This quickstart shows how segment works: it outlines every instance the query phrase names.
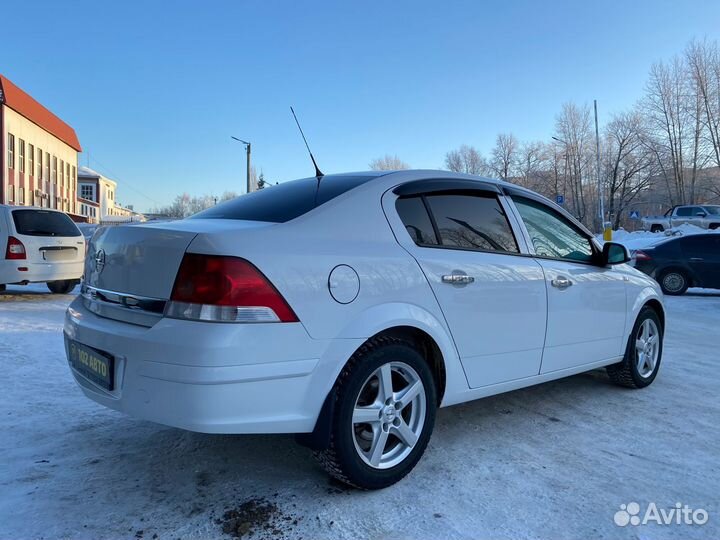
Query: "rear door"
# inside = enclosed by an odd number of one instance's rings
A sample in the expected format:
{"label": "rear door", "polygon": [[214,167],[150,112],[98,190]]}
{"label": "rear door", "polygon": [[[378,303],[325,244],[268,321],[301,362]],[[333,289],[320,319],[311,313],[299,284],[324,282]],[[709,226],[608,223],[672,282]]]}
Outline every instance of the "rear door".
{"label": "rear door", "polygon": [[720,234],[701,234],[685,237],[680,243],[684,257],[696,277],[700,282],[699,287],[720,288]]}
{"label": "rear door", "polygon": [[81,233],[73,221],[66,214],[56,211],[31,208],[20,208],[11,210],[12,225],[14,229],[12,235],[22,242],[25,248],[28,263],[70,263],[82,261],[85,254],[85,242]]}
{"label": "rear door", "polygon": [[626,321],[626,285],[624,275],[615,267],[596,266],[599,254],[589,235],[569,219],[543,202],[518,194],[512,196],[512,200],[525,226],[531,247],[539,263],[544,270],[547,283],[548,309],[548,321],[541,373],[551,372],[620,357],[624,349],[623,339]]}
{"label": "rear door", "polygon": [[406,230],[395,231],[399,241],[419,263],[430,284],[445,317],[460,356],[470,387],[479,387],[537,375],[540,368],[546,321],[546,294],[542,268],[531,258],[523,255],[512,229],[499,194],[473,190],[449,190],[402,197],[394,204]]}

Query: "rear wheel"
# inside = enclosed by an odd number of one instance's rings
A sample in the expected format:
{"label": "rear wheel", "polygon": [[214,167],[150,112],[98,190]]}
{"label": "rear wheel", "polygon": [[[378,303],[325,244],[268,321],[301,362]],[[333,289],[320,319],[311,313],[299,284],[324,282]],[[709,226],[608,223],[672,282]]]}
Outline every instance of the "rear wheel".
{"label": "rear wheel", "polygon": [[650,307],[646,306],[641,310],[629,338],[623,362],[606,367],[608,375],[613,382],[619,385],[631,388],[643,388],[651,384],[657,375],[662,357],[663,333],[661,321],[656,311]]}
{"label": "rear wheel", "polygon": [[663,272],[660,277],[659,283],[664,293],[668,295],[681,295],[685,293],[689,286],[689,280],[687,275],[682,270],[676,269],[671,269]]}
{"label": "rear wheel", "polygon": [[61,280],[55,281],[47,282],[47,286],[50,291],[55,294],[67,294],[71,292],[77,284],[79,282],[76,280]]}
{"label": "rear wheel", "polygon": [[714,224],[710,224],[709,227],[710,230],[715,230],[719,228],[720,228],[720,223],[712,223]]}
{"label": "rear wheel", "polygon": [[664,227],[661,225],[652,225],[650,231],[650,232],[654,233],[658,232],[662,232],[664,231]]}
{"label": "rear wheel", "polygon": [[328,448],[315,454],[322,466],[335,478],[349,485],[363,489],[380,489],[396,483],[411,471],[424,453],[434,426],[437,401],[434,379],[427,362],[411,344],[394,338],[376,338],[365,345],[353,356],[339,377],[335,389],[335,406]]}

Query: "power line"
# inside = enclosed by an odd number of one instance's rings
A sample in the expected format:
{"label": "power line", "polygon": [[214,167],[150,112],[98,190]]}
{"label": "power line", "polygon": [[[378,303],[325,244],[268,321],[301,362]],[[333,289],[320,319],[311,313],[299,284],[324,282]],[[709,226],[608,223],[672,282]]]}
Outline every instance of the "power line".
{"label": "power line", "polygon": [[[115,179],[121,181],[123,185],[129,187],[133,191],[150,201],[159,206],[162,206],[162,203],[152,198],[133,186],[125,180],[120,178],[115,172],[108,167],[97,159],[93,153],[92,161],[98,164],[108,173]],[[90,154],[88,151],[87,155],[88,159],[88,168],[90,168]]]}

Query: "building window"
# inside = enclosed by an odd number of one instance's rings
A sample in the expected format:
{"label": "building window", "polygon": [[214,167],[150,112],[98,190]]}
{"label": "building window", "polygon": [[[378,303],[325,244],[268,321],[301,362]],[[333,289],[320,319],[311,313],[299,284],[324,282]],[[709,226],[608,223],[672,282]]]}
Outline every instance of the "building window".
{"label": "building window", "polygon": [[24,205],[25,202],[24,197],[24,188],[22,187],[18,187],[18,204],[23,205]]}
{"label": "building window", "polygon": [[[44,179],[49,182],[50,180],[50,160],[51,156],[47,151],[45,154],[45,168]],[[49,201],[48,204],[49,206]]]}
{"label": "building window", "polygon": [[74,166],[72,166],[72,180],[74,186],[76,182],[76,167]]}
{"label": "building window", "polygon": [[39,180],[43,180],[43,152],[39,147],[37,150],[37,176]]}
{"label": "building window", "polygon": [[94,190],[92,185],[86,184],[82,184],[80,187],[80,197],[87,200],[94,200]]}
{"label": "building window", "polygon": [[71,184],[71,175],[70,162],[66,163],[66,179],[68,184]]}
{"label": "building window", "polygon": [[25,170],[25,142],[23,139],[19,139],[19,150],[18,154],[19,162],[19,172],[24,174]]}
{"label": "building window", "polygon": [[15,153],[15,138],[13,134],[8,133],[7,145],[8,149],[7,159],[8,161],[8,168],[13,169],[15,168],[15,163],[14,159]]}
{"label": "building window", "polygon": [[52,156],[52,163],[51,180],[53,184],[57,184],[57,172],[58,160],[56,156]]}
{"label": "building window", "polygon": [[9,203],[13,203],[14,201],[14,187],[13,185],[9,185],[8,188],[8,201]]}
{"label": "building window", "polygon": [[35,163],[34,157],[35,155],[35,150],[34,145],[30,144],[28,146],[28,174],[32,177],[35,173],[34,163]]}

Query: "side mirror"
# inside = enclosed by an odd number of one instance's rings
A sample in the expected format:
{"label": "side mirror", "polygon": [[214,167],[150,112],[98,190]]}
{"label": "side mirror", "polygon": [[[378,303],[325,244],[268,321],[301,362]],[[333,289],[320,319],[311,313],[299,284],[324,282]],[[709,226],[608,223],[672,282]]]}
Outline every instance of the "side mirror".
{"label": "side mirror", "polygon": [[613,242],[606,242],[603,246],[603,257],[602,259],[605,265],[614,265],[626,263],[631,260],[628,250],[624,245]]}
{"label": "side mirror", "polygon": [[696,216],[699,217],[703,218],[707,216],[707,213],[703,211],[700,211],[696,213]]}

